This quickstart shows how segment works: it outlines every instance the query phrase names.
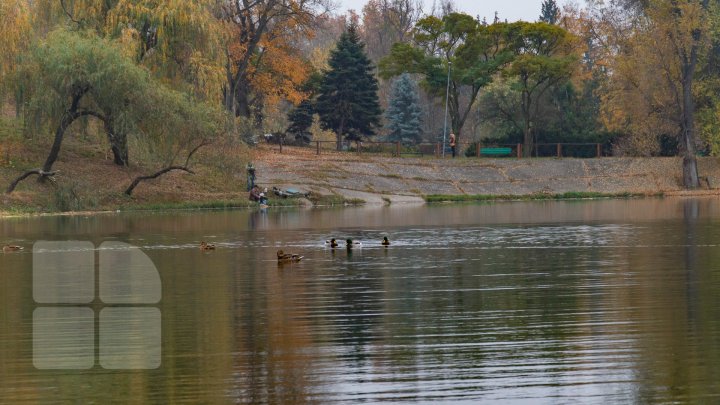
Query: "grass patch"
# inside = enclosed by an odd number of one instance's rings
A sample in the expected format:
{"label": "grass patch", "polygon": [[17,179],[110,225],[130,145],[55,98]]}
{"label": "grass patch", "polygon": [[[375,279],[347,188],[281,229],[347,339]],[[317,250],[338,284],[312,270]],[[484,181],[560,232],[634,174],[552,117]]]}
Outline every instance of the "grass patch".
{"label": "grass patch", "polygon": [[311,193],[308,197],[312,203],[316,206],[331,206],[340,205],[345,206],[349,205],[354,206],[362,205],[366,203],[364,200],[357,198],[351,198],[349,199],[337,194],[329,195],[322,195]]}
{"label": "grass patch", "polygon": [[424,198],[427,203],[448,202],[467,202],[490,201],[520,201],[543,200],[562,200],[585,199],[622,198],[655,197],[662,196],[662,193],[654,194],[638,194],[626,192],[620,193],[581,192],[580,192],[568,192],[556,194],[541,193],[526,195],[436,195],[425,195]]}
{"label": "grass patch", "polygon": [[[166,202],[143,204],[135,204],[121,207],[121,211],[155,211],[178,210],[207,209],[225,209],[252,208],[259,207],[256,202],[240,200],[218,200],[214,201],[196,201],[174,202]],[[295,207],[301,205],[300,201],[296,199],[270,199],[267,204],[272,207]]]}

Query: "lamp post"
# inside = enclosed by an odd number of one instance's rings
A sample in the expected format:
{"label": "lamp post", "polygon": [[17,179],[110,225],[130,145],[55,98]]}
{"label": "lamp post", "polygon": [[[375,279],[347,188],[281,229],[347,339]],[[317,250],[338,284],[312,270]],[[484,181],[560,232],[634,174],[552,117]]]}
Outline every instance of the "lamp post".
{"label": "lamp post", "polygon": [[443,134],[442,153],[442,157],[445,158],[446,141],[448,114],[449,87],[450,85],[450,74],[452,61],[448,61],[448,74],[447,78],[446,99],[445,108],[444,125]]}

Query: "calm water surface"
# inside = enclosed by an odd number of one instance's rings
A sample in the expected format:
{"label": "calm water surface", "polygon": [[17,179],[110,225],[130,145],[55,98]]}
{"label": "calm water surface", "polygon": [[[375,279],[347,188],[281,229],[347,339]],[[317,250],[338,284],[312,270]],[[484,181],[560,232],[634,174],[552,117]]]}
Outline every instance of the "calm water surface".
{"label": "calm water surface", "polygon": [[[25,252],[0,254],[0,403],[280,403],[508,403],[513,404],[720,403],[720,202],[716,199],[666,199],[353,208],[332,210],[184,212],[8,219],[0,221],[0,242],[26,245]],[[37,370],[33,365],[33,249],[35,241],[89,241],[96,247],[106,241],[121,241],[141,248],[157,267],[162,285],[161,315],[162,351],[160,368],[150,370],[106,370],[98,363],[89,370]],[[330,250],[323,242],[331,237],[363,240],[363,248]],[[274,253],[279,249],[306,256],[299,264],[278,266]],[[217,244],[217,251],[201,252],[197,246],[202,239]],[[378,243],[387,234],[394,244],[387,249]]]}

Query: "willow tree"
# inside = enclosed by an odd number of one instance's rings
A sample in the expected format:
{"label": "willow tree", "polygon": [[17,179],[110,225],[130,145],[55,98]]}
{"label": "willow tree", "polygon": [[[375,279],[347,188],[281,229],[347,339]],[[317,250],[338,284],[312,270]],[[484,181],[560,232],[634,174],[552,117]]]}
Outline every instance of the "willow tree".
{"label": "willow tree", "polygon": [[98,36],[120,42],[124,53],[135,61],[151,70],[153,75],[177,87],[196,92],[197,96],[209,99],[219,97],[222,80],[222,22],[217,18],[218,8],[216,0],[37,0],[35,10],[38,15],[38,29],[51,30],[58,25],[81,31],[92,31]]}
{"label": "willow tree", "polygon": [[53,142],[46,160],[40,168],[28,171],[13,181],[7,191],[11,192],[20,181],[36,173],[42,179],[53,174],[53,166],[58,158],[66,132],[75,121],[82,117],[92,117],[101,121],[114,154],[127,160],[121,149],[127,151],[126,142],[128,134],[147,134],[162,128],[170,133],[178,133],[191,124],[191,117],[184,120],[170,119],[175,115],[188,116],[179,96],[167,96],[174,92],[152,78],[148,70],[135,64],[133,60],[125,56],[117,44],[89,33],[84,35],[60,29],[52,32],[22,58],[17,74],[16,85],[24,88],[24,100],[22,112],[27,118],[26,131],[41,132],[49,128],[54,132]]}
{"label": "willow tree", "polygon": [[217,0],[121,0],[109,10],[104,29],[104,34],[122,43],[126,51],[135,61],[151,70],[154,75],[176,88],[193,93],[198,98],[215,101],[219,99],[224,78],[222,40],[224,27],[216,15],[218,11]]}
{"label": "willow tree", "polygon": [[142,181],[156,178],[166,173],[177,170],[194,173],[189,165],[193,155],[203,147],[213,142],[217,137],[223,133],[223,118],[225,113],[219,106],[213,107],[206,103],[198,100],[189,94],[176,91],[164,86],[151,86],[146,95],[146,99],[143,105],[142,119],[135,124],[140,134],[139,143],[147,146],[154,158],[156,169],[153,173],[136,177],[126,189],[124,194],[131,195],[133,191]]}
{"label": "willow tree", "polygon": [[[137,64],[147,68],[155,78],[181,91],[191,92],[199,99],[217,101],[220,96],[223,79],[222,56],[222,23],[216,16],[217,4],[214,0],[65,0],[39,0],[33,3],[33,11],[37,14],[36,27],[37,32],[51,31],[56,25],[80,32],[92,32],[97,36],[114,42],[117,50]],[[124,131],[119,131],[115,134],[116,146],[113,150],[115,163],[120,165],[127,164],[127,149]]]}
{"label": "willow tree", "polygon": [[13,74],[14,70],[17,65],[17,58],[23,51],[32,36],[32,15],[30,7],[25,1],[17,0],[2,0],[0,3],[0,24],[3,28],[3,34],[0,38],[0,86],[6,83],[6,78]]}

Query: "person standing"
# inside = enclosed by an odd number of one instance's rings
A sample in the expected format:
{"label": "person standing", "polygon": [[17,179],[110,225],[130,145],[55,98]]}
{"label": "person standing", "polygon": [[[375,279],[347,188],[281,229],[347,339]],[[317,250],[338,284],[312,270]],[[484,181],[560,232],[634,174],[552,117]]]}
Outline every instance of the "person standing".
{"label": "person standing", "polygon": [[452,157],[455,158],[456,154],[456,137],[454,133],[450,133],[449,138],[449,144],[451,148],[452,153]]}
{"label": "person standing", "polygon": [[247,191],[251,191],[255,186],[256,175],[255,172],[255,168],[252,163],[253,162],[249,162],[246,167],[247,175]]}

